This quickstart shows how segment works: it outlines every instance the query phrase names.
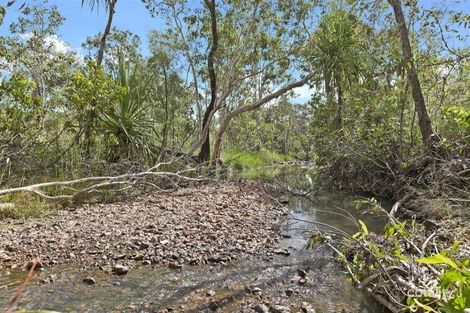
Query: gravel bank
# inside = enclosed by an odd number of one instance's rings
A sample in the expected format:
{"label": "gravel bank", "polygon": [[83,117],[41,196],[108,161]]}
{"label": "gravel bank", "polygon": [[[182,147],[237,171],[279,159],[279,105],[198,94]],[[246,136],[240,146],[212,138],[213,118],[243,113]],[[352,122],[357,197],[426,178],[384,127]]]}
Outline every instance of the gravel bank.
{"label": "gravel bank", "polygon": [[263,193],[257,184],[249,182],[218,182],[194,185],[170,192],[156,192],[133,200],[110,204],[99,204],[87,205],[61,210],[49,217],[24,221],[10,220],[0,221],[0,268],[10,268],[23,267],[33,259],[39,259],[42,266],[48,267],[60,264],[76,264],[78,268],[86,268],[91,266],[110,267],[121,265],[132,268],[135,264],[167,264],[171,267],[178,268],[184,264],[201,264],[211,262],[226,262],[234,259],[256,257],[269,258],[275,248],[279,235],[279,226],[287,209],[280,206]]}

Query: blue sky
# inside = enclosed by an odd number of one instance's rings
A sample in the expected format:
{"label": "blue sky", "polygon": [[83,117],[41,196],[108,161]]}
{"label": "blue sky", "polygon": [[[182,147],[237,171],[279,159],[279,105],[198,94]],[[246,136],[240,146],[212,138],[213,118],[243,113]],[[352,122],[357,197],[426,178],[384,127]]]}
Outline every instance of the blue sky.
{"label": "blue sky", "polygon": [[[48,0],[48,5],[57,5],[65,20],[59,32],[59,38],[64,41],[73,49],[78,49],[88,36],[92,36],[103,30],[105,26],[107,16],[104,7],[98,10],[91,11],[88,6],[88,0],[86,0],[83,9],[81,5],[81,0]],[[140,36],[143,44],[142,51],[144,55],[147,53],[148,42],[147,35],[150,30],[155,29],[162,29],[164,22],[161,17],[152,18],[140,0],[118,0],[113,25],[114,26],[124,30],[128,30]],[[419,0],[420,5],[426,8],[437,8],[451,10],[462,10],[467,13],[470,13],[470,0]],[[0,35],[9,35],[8,27],[10,23],[16,20],[20,13],[18,3],[7,9],[7,14],[5,17],[4,24],[0,26]],[[308,85],[298,89],[297,93],[301,96],[296,100],[301,102],[310,98],[310,92]],[[201,0],[187,0],[190,6],[200,6]],[[42,3],[45,0],[26,0],[27,4]],[[5,4],[8,0],[0,0],[0,3]],[[453,39],[449,38],[449,43],[455,43]],[[464,30],[467,36],[470,30]]]}
{"label": "blue sky", "polygon": [[[93,13],[89,8],[87,0],[82,8],[80,0],[49,0],[48,5],[57,5],[61,14],[66,18],[59,32],[59,37],[73,48],[79,48],[87,36],[92,36],[104,29],[107,16],[104,8],[102,6],[97,12],[96,7]],[[118,0],[116,8],[116,13],[113,20],[113,26],[136,33],[141,37],[143,44],[145,50],[147,46],[147,34],[152,29],[162,28],[162,18],[152,18],[141,2],[140,0]],[[0,34],[4,35],[9,33],[8,28],[9,24],[17,19],[19,13],[19,5],[15,5],[7,9],[4,24],[0,26]],[[44,1],[30,1],[28,3],[41,3]]]}
{"label": "blue sky", "polygon": [[[97,12],[95,9],[92,13],[88,6],[88,0],[85,0],[85,4],[82,9],[80,0],[48,0],[49,5],[57,5],[61,13],[66,19],[60,31],[60,38],[66,42],[73,48],[78,48],[86,37],[94,35],[103,30],[106,22],[106,13],[103,7]],[[150,29],[161,29],[163,25],[162,17],[152,18],[141,2],[140,0],[118,0],[113,25],[124,30],[128,30],[137,34],[141,37],[143,44],[143,49],[146,50],[147,46],[147,35]],[[420,4],[427,8],[434,7],[445,8],[470,12],[470,0],[420,0]],[[5,18],[4,24],[0,26],[0,35],[8,34],[8,26],[11,22],[16,20],[19,14],[19,4],[15,5],[7,9],[7,14]],[[45,2],[40,0],[28,0],[28,4]],[[199,3],[199,0],[189,0],[189,3]],[[1,3],[6,2],[6,0],[0,0]]]}

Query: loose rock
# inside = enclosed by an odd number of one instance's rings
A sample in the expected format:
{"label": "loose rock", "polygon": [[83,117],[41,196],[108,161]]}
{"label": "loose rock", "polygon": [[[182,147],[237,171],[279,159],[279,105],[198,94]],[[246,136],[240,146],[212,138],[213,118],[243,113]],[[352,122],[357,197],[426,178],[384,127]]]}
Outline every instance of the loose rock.
{"label": "loose rock", "polygon": [[311,305],[306,302],[303,302],[301,306],[301,309],[303,313],[316,313],[314,309]]}
{"label": "loose rock", "polygon": [[275,313],[289,313],[291,312],[289,308],[284,306],[278,305],[274,305],[270,307],[270,312]]}
{"label": "loose rock", "polygon": [[89,276],[88,276],[84,278],[83,277],[83,281],[85,284],[92,285],[96,284],[96,281],[93,277]]}
{"label": "loose rock", "polygon": [[117,275],[124,275],[128,273],[129,269],[129,267],[124,265],[118,264],[113,267],[112,272]]}
{"label": "loose rock", "polygon": [[170,262],[168,265],[168,267],[171,269],[176,269],[174,270],[181,269],[182,269],[182,265],[178,263],[174,262]]}
{"label": "loose rock", "polygon": [[289,256],[290,254],[290,252],[286,249],[277,249],[272,252],[279,255]]}
{"label": "loose rock", "polygon": [[262,304],[257,304],[257,305],[253,307],[253,310],[258,313],[269,313],[269,309],[266,305]]}

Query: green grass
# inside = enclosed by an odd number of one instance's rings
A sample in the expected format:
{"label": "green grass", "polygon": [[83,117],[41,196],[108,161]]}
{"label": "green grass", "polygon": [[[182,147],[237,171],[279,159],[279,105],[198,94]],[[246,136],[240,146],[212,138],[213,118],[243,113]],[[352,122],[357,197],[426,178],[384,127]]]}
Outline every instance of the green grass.
{"label": "green grass", "polygon": [[5,196],[0,199],[0,220],[7,218],[12,218],[16,219],[38,217],[44,216],[52,212],[56,207],[57,209],[57,205],[51,202],[30,194],[26,193],[18,193]]}
{"label": "green grass", "polygon": [[275,164],[279,162],[287,161],[289,158],[279,153],[266,150],[263,150],[259,152],[244,151],[234,150],[224,151],[222,154],[222,158],[223,162],[229,166],[239,170],[246,169],[250,169]]}

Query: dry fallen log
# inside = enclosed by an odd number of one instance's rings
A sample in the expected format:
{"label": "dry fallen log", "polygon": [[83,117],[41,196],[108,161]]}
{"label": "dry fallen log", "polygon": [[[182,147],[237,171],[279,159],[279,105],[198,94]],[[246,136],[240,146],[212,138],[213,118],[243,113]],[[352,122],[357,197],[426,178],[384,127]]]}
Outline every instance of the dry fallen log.
{"label": "dry fallen log", "polygon": [[[147,179],[155,179],[160,178],[170,182],[173,186],[177,187],[180,181],[197,181],[208,180],[207,176],[190,177],[188,174],[196,172],[197,169],[191,168],[173,172],[167,171],[157,171],[161,166],[171,164],[171,162],[161,162],[145,171],[134,173],[130,173],[114,176],[102,176],[86,177],[78,179],[65,181],[56,181],[34,184],[26,186],[11,188],[0,190],[0,197],[7,195],[24,192],[35,194],[43,198],[54,200],[67,199],[75,199],[80,195],[95,193],[110,187],[121,187],[118,189],[114,189],[114,191],[119,191],[130,188],[138,183],[145,184]],[[55,189],[54,195],[46,189]]]}

